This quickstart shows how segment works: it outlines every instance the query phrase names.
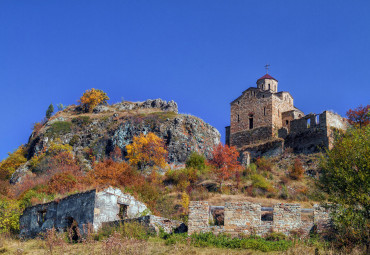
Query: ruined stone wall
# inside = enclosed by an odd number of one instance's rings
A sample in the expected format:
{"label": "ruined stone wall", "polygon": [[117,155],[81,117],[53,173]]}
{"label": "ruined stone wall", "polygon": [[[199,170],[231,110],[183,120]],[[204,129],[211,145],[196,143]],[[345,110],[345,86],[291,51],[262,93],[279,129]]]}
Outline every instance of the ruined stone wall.
{"label": "ruined stone wall", "polygon": [[190,235],[196,232],[209,232],[209,203],[205,201],[191,201],[189,204],[189,208],[188,229],[188,234]]}
{"label": "ruined stone wall", "polygon": [[231,134],[242,131],[246,130],[250,130],[250,116],[254,115],[253,116],[253,128],[255,128],[272,125],[272,121],[271,117],[272,113],[272,93],[267,91],[261,91],[256,88],[249,88],[238,98],[231,103],[230,130]]}
{"label": "ruined stone wall", "polygon": [[338,130],[345,130],[348,128],[348,124],[346,120],[340,116],[336,114],[329,111],[325,111],[320,114],[309,114],[299,119],[293,120],[290,123],[290,132],[287,136],[285,142],[285,146],[288,147],[293,148],[294,152],[299,153],[307,153],[318,152],[326,148],[331,149],[334,141],[335,133]]}
{"label": "ruined stone wall", "polygon": [[287,204],[282,203],[274,205],[273,214],[273,231],[275,232],[279,232],[283,233],[287,235],[289,234],[291,230],[295,230],[300,228],[301,226],[301,209],[300,204]]}
{"label": "ruined stone wall", "polygon": [[249,160],[254,159],[260,157],[271,157],[279,155],[283,153],[284,149],[284,139],[278,138],[276,139],[272,139],[265,142],[261,142],[257,144],[253,144],[240,148],[239,151],[241,155],[241,159],[243,159],[244,153],[248,153],[249,157]]}
{"label": "ruined stone wall", "polygon": [[[240,234],[255,234],[263,236],[271,232],[279,232],[288,235],[293,231],[298,231],[307,234],[314,229],[314,224],[319,225],[321,229],[328,228],[330,220],[328,211],[324,209],[320,206],[316,205],[311,209],[302,209],[299,204],[280,203],[275,205],[271,208],[263,207],[259,203],[241,202],[226,202],[224,208],[224,225],[212,226],[208,222],[213,222],[210,208],[208,202],[204,201],[191,201],[189,207],[188,234],[203,232],[211,232],[215,234],[226,233],[236,236]],[[266,210],[272,213],[272,218],[266,217],[261,213]],[[302,213],[313,215],[305,220],[302,220]],[[223,206],[217,206],[218,210]]]}
{"label": "ruined stone wall", "polygon": [[115,221],[120,220],[119,211],[120,213],[120,204],[127,206],[127,218],[138,218],[145,210],[147,215],[151,212],[147,208],[142,202],[138,201],[130,195],[122,193],[120,189],[116,189],[110,187],[102,191],[96,193],[95,203],[94,216],[93,222],[94,230],[98,230],[103,222]]}
{"label": "ruined stone wall", "polygon": [[81,231],[83,231],[83,225],[93,222],[93,218],[95,197],[95,189],[84,193],[80,193],[66,197],[58,201],[33,206],[25,209],[20,217],[20,235],[23,237],[35,237],[37,234],[53,227],[61,231],[65,230],[71,225],[73,221],[76,221]]}
{"label": "ruined stone wall", "polygon": [[261,205],[247,202],[227,202],[225,203],[224,220],[224,228],[226,232],[235,235],[242,233],[246,234],[250,234],[252,229],[256,227],[261,225]]}

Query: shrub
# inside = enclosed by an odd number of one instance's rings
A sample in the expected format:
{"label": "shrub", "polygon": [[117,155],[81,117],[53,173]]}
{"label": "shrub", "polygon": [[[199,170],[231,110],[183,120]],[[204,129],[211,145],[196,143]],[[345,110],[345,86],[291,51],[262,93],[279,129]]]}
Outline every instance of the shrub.
{"label": "shrub", "polygon": [[206,166],[206,160],[204,156],[196,152],[192,152],[188,158],[186,162],[186,167],[189,168],[194,168],[200,170],[204,170]]}
{"label": "shrub", "polygon": [[261,190],[269,191],[273,191],[273,188],[270,182],[269,183],[267,179],[262,176],[258,174],[253,174],[251,177],[253,187],[263,189]]}
{"label": "shrub", "polygon": [[304,169],[301,161],[297,158],[294,161],[294,162],[290,169],[289,174],[290,178],[294,180],[300,180],[303,176],[305,170]]}
{"label": "shrub", "polygon": [[51,125],[47,130],[45,133],[48,137],[55,138],[68,133],[71,131],[71,125],[73,125],[69,122],[63,121],[56,121],[51,124]]}
{"label": "shrub", "polygon": [[273,166],[271,162],[271,161],[264,157],[261,157],[256,160],[256,164],[259,171],[263,171],[270,172],[272,171]]}

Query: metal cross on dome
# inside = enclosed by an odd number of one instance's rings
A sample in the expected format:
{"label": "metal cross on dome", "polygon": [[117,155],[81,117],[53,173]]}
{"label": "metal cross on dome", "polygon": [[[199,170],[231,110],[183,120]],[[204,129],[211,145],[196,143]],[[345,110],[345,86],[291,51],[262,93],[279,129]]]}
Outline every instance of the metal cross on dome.
{"label": "metal cross on dome", "polygon": [[270,66],[270,64],[267,64],[264,66],[266,70],[266,74],[268,74],[268,70]]}

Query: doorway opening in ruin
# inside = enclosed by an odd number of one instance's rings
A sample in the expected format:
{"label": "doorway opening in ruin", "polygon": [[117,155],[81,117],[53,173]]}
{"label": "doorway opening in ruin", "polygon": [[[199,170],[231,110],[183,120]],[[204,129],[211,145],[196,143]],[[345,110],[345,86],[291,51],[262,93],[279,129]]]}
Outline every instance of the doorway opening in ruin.
{"label": "doorway opening in ruin", "polygon": [[310,128],[311,124],[311,122],[310,124],[311,119],[307,119],[307,128]]}
{"label": "doorway opening in ruin", "polygon": [[123,204],[119,204],[119,216],[120,220],[122,220],[128,218],[128,205]]}
{"label": "doorway opening in ruin", "polygon": [[73,242],[77,242],[79,240],[80,234],[78,226],[78,222],[72,217],[68,217],[67,220],[67,230],[69,239]]}
{"label": "doorway opening in ruin", "polygon": [[253,115],[250,115],[249,118],[249,129],[253,129]]}
{"label": "doorway opening in ruin", "polygon": [[46,210],[40,210],[42,211],[38,211],[38,216],[37,221],[39,226],[41,227],[45,221],[46,219]]}

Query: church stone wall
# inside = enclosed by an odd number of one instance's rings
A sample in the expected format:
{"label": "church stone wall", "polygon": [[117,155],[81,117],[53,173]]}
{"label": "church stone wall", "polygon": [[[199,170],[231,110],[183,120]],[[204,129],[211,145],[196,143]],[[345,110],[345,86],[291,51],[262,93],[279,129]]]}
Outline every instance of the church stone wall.
{"label": "church stone wall", "polygon": [[231,134],[242,131],[250,129],[250,122],[249,117],[253,114],[253,128],[256,128],[264,126],[271,126],[272,122],[271,113],[272,115],[271,92],[263,92],[258,89],[254,88],[253,89],[249,89],[243,92],[242,96],[235,100],[231,103],[230,130]]}

